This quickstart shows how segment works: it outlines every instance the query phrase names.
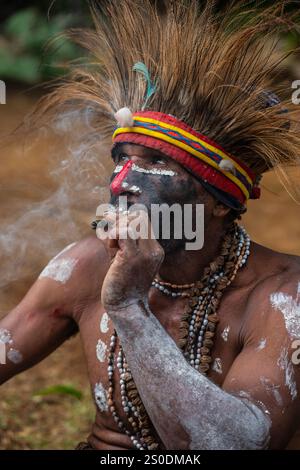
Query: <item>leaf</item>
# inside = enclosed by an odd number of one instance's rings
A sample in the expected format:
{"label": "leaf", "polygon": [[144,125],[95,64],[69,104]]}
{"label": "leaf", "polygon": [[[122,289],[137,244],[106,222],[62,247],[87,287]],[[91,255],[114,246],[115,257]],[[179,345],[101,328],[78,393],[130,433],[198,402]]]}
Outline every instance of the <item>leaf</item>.
{"label": "leaf", "polygon": [[70,395],[78,399],[79,400],[81,400],[83,395],[81,391],[70,385],[68,385],[59,384],[53,386],[47,387],[38,391],[33,394],[33,396],[44,396],[56,394],[65,395]]}

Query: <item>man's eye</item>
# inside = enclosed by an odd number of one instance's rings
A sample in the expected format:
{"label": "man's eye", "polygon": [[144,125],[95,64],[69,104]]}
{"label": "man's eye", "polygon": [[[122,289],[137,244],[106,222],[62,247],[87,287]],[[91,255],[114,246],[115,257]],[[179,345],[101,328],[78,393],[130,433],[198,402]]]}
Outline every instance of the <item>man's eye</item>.
{"label": "man's eye", "polygon": [[124,162],[128,160],[129,159],[128,155],[124,154],[123,155],[122,153],[118,155],[115,161],[117,163]]}
{"label": "man's eye", "polygon": [[164,159],[162,157],[158,156],[155,156],[151,157],[151,163],[154,164],[162,164],[162,165],[166,163]]}

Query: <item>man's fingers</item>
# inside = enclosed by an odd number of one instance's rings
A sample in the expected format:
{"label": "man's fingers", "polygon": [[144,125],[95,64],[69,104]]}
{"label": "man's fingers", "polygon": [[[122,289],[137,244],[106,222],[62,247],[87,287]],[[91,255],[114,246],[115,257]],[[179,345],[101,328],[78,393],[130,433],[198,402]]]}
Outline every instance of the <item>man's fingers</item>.
{"label": "man's fingers", "polygon": [[154,239],[152,228],[148,215],[145,211],[124,211],[122,212],[112,212],[106,213],[104,218],[98,223],[96,231],[97,237],[103,240],[106,239],[130,239],[134,240],[143,239]]}

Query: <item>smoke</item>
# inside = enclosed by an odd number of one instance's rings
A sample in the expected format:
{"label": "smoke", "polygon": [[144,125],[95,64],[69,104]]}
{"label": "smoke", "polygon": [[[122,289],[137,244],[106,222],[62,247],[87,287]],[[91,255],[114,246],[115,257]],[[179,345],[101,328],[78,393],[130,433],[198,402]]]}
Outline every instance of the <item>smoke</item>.
{"label": "smoke", "polygon": [[0,239],[0,255],[1,259],[0,280],[0,309],[5,308],[6,298],[18,283],[26,283],[26,290],[50,259],[68,244],[92,234],[90,223],[94,219],[96,208],[100,203],[108,200],[108,192],[110,153],[109,144],[104,142],[92,126],[92,112],[89,108],[83,112],[74,111],[62,114],[56,121],[34,135],[28,135],[24,141],[18,141],[1,152],[0,187],[0,218],[1,222]]}

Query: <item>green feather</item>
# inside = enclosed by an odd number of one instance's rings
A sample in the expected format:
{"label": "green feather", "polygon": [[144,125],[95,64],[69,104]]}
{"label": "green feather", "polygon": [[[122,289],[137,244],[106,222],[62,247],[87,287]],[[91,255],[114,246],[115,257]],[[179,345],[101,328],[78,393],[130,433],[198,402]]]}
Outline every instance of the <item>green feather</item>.
{"label": "green feather", "polygon": [[147,89],[144,103],[142,107],[143,110],[145,108],[147,103],[150,98],[155,92],[157,87],[157,83],[152,83],[150,75],[147,66],[142,62],[136,62],[133,67],[133,71],[135,71],[142,74],[143,77],[147,83]]}

